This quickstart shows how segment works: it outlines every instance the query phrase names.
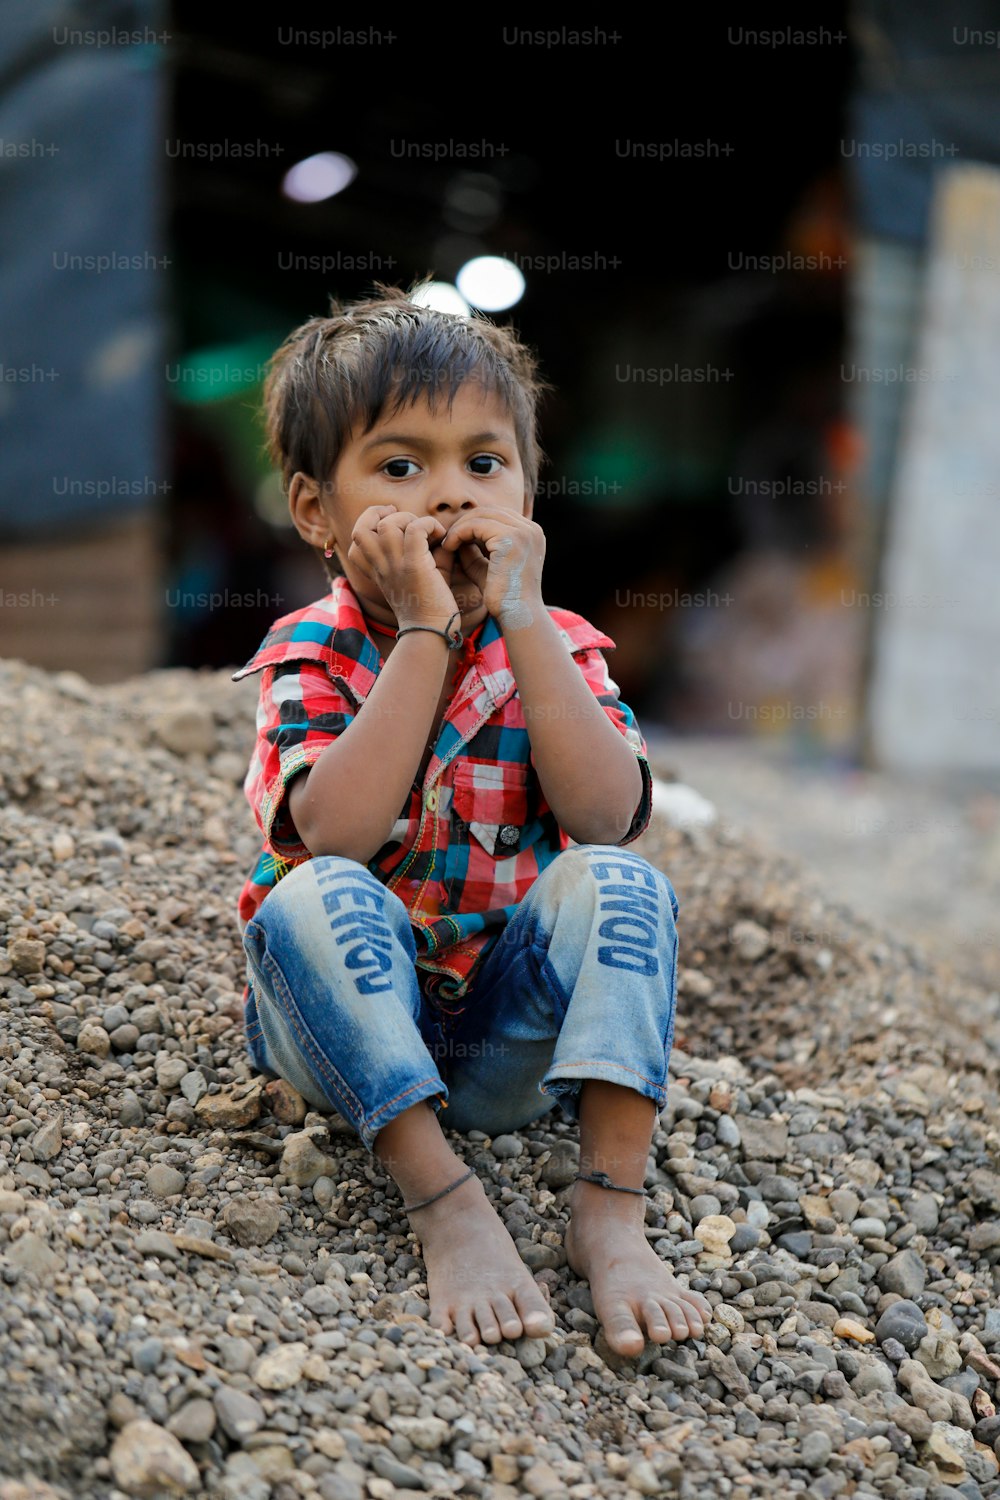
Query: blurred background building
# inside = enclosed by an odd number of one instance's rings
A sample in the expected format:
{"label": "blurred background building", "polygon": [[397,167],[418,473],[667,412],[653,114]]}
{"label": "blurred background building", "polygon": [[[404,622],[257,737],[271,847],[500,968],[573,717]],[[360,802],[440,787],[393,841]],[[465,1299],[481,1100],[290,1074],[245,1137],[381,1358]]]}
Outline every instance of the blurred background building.
{"label": "blurred background building", "polygon": [[[325,576],[288,522],[287,503],[264,458],[258,413],[264,361],[289,330],[329,302],[432,273],[533,344],[556,391],[542,405],[544,465],[534,514],[547,531],[546,599],[592,618],[617,642],[612,674],[646,726],[791,741],[804,756],[851,766],[865,759],[904,763],[960,641],[976,640],[976,661],[1000,644],[993,602],[953,573],[975,552],[981,573],[1000,553],[983,413],[995,370],[971,373],[984,397],[955,433],[982,458],[955,479],[984,492],[956,511],[976,528],[946,551],[922,498],[948,461],[951,423],[913,372],[929,311],[933,231],[963,254],[987,254],[993,241],[989,190],[1000,153],[1000,52],[988,6],[962,2],[960,16],[875,0],[767,29],[687,13],[638,28],[536,31],[490,23],[427,43],[421,22],[401,31],[297,17],[257,22],[187,2],[11,0],[0,45],[0,232],[6,289],[0,320],[0,653],[107,682],[160,666],[240,666],[275,619],[325,592]],[[955,729],[953,703],[947,729],[922,741],[934,764],[996,767],[996,725]],[[961,302],[986,343],[999,281],[979,266],[972,304],[959,267],[937,297]],[[963,594],[963,609],[879,604],[887,588],[926,580],[947,556],[941,595]],[[512,301],[470,276],[469,265],[494,256],[522,274]],[[944,187],[979,163],[978,216]]]}

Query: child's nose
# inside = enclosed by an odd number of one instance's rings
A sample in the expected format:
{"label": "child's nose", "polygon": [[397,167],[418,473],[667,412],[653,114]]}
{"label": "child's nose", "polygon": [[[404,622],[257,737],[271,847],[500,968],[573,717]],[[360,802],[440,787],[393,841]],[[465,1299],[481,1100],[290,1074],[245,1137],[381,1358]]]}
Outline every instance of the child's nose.
{"label": "child's nose", "polygon": [[429,507],[430,513],[446,527],[462,515],[477,508],[477,501],[458,487],[442,486],[441,490]]}

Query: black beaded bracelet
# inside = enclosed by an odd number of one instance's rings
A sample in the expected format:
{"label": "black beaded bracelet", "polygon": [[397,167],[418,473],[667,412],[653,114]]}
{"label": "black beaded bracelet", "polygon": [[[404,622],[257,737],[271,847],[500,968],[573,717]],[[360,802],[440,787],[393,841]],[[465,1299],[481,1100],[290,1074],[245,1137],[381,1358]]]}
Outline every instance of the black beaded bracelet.
{"label": "black beaded bracelet", "polygon": [[461,614],[457,611],[450,618],[444,631],[429,626],[417,625],[406,627],[396,632],[397,639],[409,631],[418,630],[425,630],[442,635],[448,645],[449,649],[460,649],[464,643],[464,637],[460,629],[454,638],[448,633],[452,622],[455,618],[461,619]]}

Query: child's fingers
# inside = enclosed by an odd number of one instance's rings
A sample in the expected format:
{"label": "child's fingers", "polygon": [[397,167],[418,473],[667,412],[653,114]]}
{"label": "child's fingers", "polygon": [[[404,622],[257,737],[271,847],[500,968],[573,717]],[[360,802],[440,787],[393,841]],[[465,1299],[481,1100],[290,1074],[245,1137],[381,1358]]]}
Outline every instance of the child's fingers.
{"label": "child's fingers", "polygon": [[463,545],[472,539],[483,541],[501,533],[507,528],[505,519],[480,513],[464,514],[449,527],[447,544],[449,548]]}
{"label": "child's fingers", "polygon": [[357,540],[360,535],[374,530],[378,523],[383,517],[393,513],[397,508],[389,505],[367,507],[356,520],[352,529],[352,540]]}
{"label": "child's fingers", "polygon": [[409,555],[428,552],[432,536],[428,527],[420,522],[413,522],[403,532],[403,548],[405,553]]}
{"label": "child's fingers", "polygon": [[359,544],[367,537],[373,537],[379,522],[385,516],[390,516],[394,509],[394,505],[369,505],[368,510],[363,510],[351,529],[351,543]]}
{"label": "child's fingers", "polygon": [[[394,560],[401,556],[404,525],[395,513],[388,511],[385,515],[372,517],[374,525],[366,528],[357,523],[354,529],[352,547],[364,557],[370,568],[375,568],[383,564],[386,558]],[[349,549],[348,558],[352,555]]]}
{"label": "child's fingers", "polygon": [[446,533],[446,529],[437,519],[431,516],[424,516],[411,521],[407,529],[417,531],[427,535],[429,540],[439,534],[443,537]]}

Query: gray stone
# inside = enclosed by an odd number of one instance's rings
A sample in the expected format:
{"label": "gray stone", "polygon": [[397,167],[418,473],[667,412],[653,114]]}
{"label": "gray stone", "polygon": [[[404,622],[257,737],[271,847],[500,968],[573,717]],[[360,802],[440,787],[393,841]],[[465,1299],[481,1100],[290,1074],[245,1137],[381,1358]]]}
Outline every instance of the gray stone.
{"label": "gray stone", "polygon": [[979,1336],[982,1343],[987,1347],[992,1347],[1000,1341],[1000,1308],[995,1307],[986,1310],[983,1329]]}
{"label": "gray stone", "polygon": [[875,1238],[884,1239],[886,1234],[886,1225],[883,1221],[876,1218],[857,1218],[851,1225],[851,1232],[860,1239],[869,1238]]}
{"label": "gray stone", "polygon": [[8,1246],[5,1251],[6,1259],[9,1264],[36,1275],[43,1281],[62,1268],[64,1261],[63,1256],[49,1246],[41,1235],[33,1231],[29,1231],[20,1236],[13,1244]]}
{"label": "gray stone", "polygon": [[[367,1491],[360,1480],[338,1472],[339,1473],[323,1475],[318,1482],[317,1493],[321,1500],[365,1500]],[[271,1493],[268,1485],[267,1494]]]}
{"label": "gray stone", "polygon": [[180,1252],[166,1233],[155,1230],[146,1230],[136,1236],[134,1246],[137,1252],[145,1256],[165,1258],[175,1260],[180,1258]]}
{"label": "gray stone", "polygon": [[[966,1401],[970,1401],[980,1385],[980,1377],[974,1369],[964,1369],[945,1377],[941,1377],[938,1382],[943,1388],[961,1395]],[[972,1425],[975,1425],[975,1418],[971,1417]]]}
{"label": "gray stone", "polygon": [[203,1398],[195,1398],[184,1403],[167,1422],[167,1430],[181,1441],[198,1443],[207,1441],[212,1435],[216,1427],[217,1417],[215,1408],[211,1402]]}
{"label": "gray stone", "polygon": [[831,1212],[839,1222],[847,1224],[853,1221],[857,1217],[860,1204],[860,1200],[857,1194],[851,1189],[836,1189],[829,1194],[828,1203]]}
{"label": "gray stone", "polygon": [[239,1442],[262,1427],[266,1420],[264,1409],[258,1401],[245,1392],[223,1385],[215,1391],[213,1399],[219,1422],[224,1432],[235,1442]]}
{"label": "gray stone", "polygon": [[65,1115],[60,1111],[42,1125],[31,1138],[31,1147],[35,1160],[46,1162],[57,1156],[62,1149],[63,1143],[62,1128]]}
{"label": "gray stone", "polygon": [[985,1168],[977,1168],[969,1173],[964,1183],[965,1193],[973,1203],[981,1205],[996,1213],[1000,1212],[1000,1174]]}
{"label": "gray stone", "polygon": [[923,1293],[927,1278],[927,1269],[923,1262],[913,1249],[904,1249],[892,1257],[876,1274],[876,1280],[880,1290],[895,1292],[908,1300]]}
{"label": "gray stone", "polygon": [[[319,1318],[332,1317],[350,1307],[350,1301],[345,1282],[327,1284],[310,1288],[303,1294],[302,1300],[304,1305]],[[337,1284],[344,1290],[338,1294],[336,1289]]]}
{"label": "gray stone", "polygon": [[292,1133],[284,1139],[281,1161],[281,1170],[290,1182],[298,1186],[309,1186],[321,1176],[339,1177],[339,1163],[319,1148],[308,1131]]}
{"label": "gray stone", "polygon": [[145,1180],[147,1189],[154,1198],[162,1199],[183,1193],[187,1182],[184,1175],[176,1169],[161,1163],[156,1163],[149,1168]]}
{"label": "gray stone", "polygon": [[778,1247],[787,1251],[798,1259],[807,1260],[812,1246],[812,1233],[808,1231],[794,1231],[779,1236],[776,1242]]}
{"label": "gray stone", "polygon": [[312,1190],[314,1201],[325,1213],[329,1210],[337,1194],[336,1185],[332,1179],[322,1175],[312,1183]]}
{"label": "gray stone", "polygon": [[962,1358],[956,1341],[935,1329],[931,1329],[920,1342],[913,1357],[922,1363],[933,1380],[939,1380],[951,1375],[961,1368]]}
{"label": "gray stone", "polygon": [[908,1352],[913,1353],[928,1332],[928,1326],[923,1312],[912,1300],[904,1299],[892,1304],[880,1317],[875,1327],[876,1338],[881,1346],[888,1340],[895,1340]]}
{"label": "gray stone", "polygon": [[515,1356],[524,1369],[532,1369],[541,1365],[544,1361],[548,1352],[543,1339],[535,1337],[523,1337],[514,1342]]}
{"label": "gray stone", "polygon": [[810,1470],[823,1469],[832,1457],[833,1445],[827,1433],[820,1430],[815,1430],[806,1434],[801,1443],[800,1460],[802,1466]]}
{"label": "gray stone", "polygon": [[234,1196],[227,1202],[221,1218],[229,1232],[239,1245],[246,1247],[264,1245],[274,1237],[278,1230],[280,1222],[280,1205],[271,1199],[252,1199],[241,1196]]}
{"label": "gray stone", "polygon": [[165,1351],[162,1339],[151,1337],[144,1340],[134,1349],[132,1357],[133,1363],[142,1374],[150,1374],[156,1371],[164,1356]]}
{"label": "gray stone", "polygon": [[552,1148],[550,1156],[541,1167],[540,1177],[544,1184],[555,1192],[572,1184],[579,1170],[580,1150],[578,1143],[566,1140],[558,1140]]}
{"label": "gray stone", "polygon": [[916,1442],[924,1442],[929,1438],[932,1428],[932,1421],[929,1415],[920,1407],[908,1405],[906,1402],[892,1409],[892,1422]]}
{"label": "gray stone", "polygon": [[940,1212],[938,1203],[931,1193],[915,1193],[905,1202],[905,1211],[908,1221],[913,1224],[917,1232],[925,1234],[932,1233],[938,1226]]}
{"label": "gray stone", "polygon": [[190,1064],[188,1059],[173,1054],[159,1053],[156,1058],[155,1071],[158,1086],[166,1092],[178,1087],[181,1080],[189,1070]]}
{"label": "gray stone", "polygon": [[799,1190],[798,1184],[790,1178],[775,1174],[768,1174],[761,1178],[758,1186],[762,1196],[768,1203],[797,1201]]}
{"label": "gray stone", "polygon": [[857,1397],[863,1397],[874,1391],[892,1391],[895,1387],[895,1375],[890,1367],[873,1358],[864,1359],[857,1374],[851,1382],[851,1387]]}
{"label": "gray stone", "polygon": [[846,1148],[846,1143],[843,1136],[835,1132],[826,1131],[806,1133],[796,1139],[796,1147],[801,1156],[824,1160],[829,1160],[843,1153]]}
{"label": "gray stone", "polygon": [[140,1034],[137,1027],[130,1023],[126,1023],[109,1032],[109,1037],[113,1048],[120,1053],[131,1053],[137,1050]]}
{"label": "gray stone", "polygon": [[254,1346],[248,1339],[225,1334],[216,1334],[215,1343],[219,1353],[219,1362],[224,1370],[231,1374],[244,1374],[249,1371],[257,1354]]}
{"label": "gray stone", "polygon": [[598,1327],[596,1319],[588,1314],[583,1309],[569,1308],[563,1317],[566,1324],[574,1330],[593,1335]]}
{"label": "gray stone", "polygon": [[539,1243],[531,1243],[520,1248],[519,1253],[523,1262],[532,1270],[557,1269],[562,1262],[564,1253],[554,1247]]}
{"label": "gray stone", "polygon": [[738,1115],[737,1120],[744,1157],[750,1160],[785,1160],[788,1148],[788,1128],[784,1123],[751,1115]]}
{"label": "gray stone", "polygon": [[162,1020],[156,1004],[148,1004],[136,1008],[131,1015],[131,1020],[137,1027],[140,1033],[159,1033],[162,1029]]}
{"label": "gray stone", "polygon": [[524,1144],[519,1138],[511,1134],[502,1134],[493,1139],[491,1147],[492,1154],[498,1159],[513,1159],[521,1156],[524,1150]]}
{"label": "gray stone", "polygon": [[969,1249],[975,1253],[995,1248],[1000,1247],[1000,1220],[994,1219],[981,1222],[972,1226],[968,1236]]}
{"label": "gray stone", "polygon": [[423,1475],[421,1471],[401,1461],[386,1449],[375,1449],[371,1461],[375,1473],[387,1480],[395,1487],[416,1490],[423,1489]]}
{"label": "gray stone", "polygon": [[130,1128],[143,1125],[145,1117],[145,1111],[137,1094],[132,1089],[123,1089],[121,1096],[121,1100],[119,1108],[119,1122],[123,1127]]}
{"label": "gray stone", "polygon": [[197,1104],[207,1091],[208,1085],[204,1075],[196,1069],[185,1073],[180,1082],[181,1091],[184,1097],[192,1107]]}

